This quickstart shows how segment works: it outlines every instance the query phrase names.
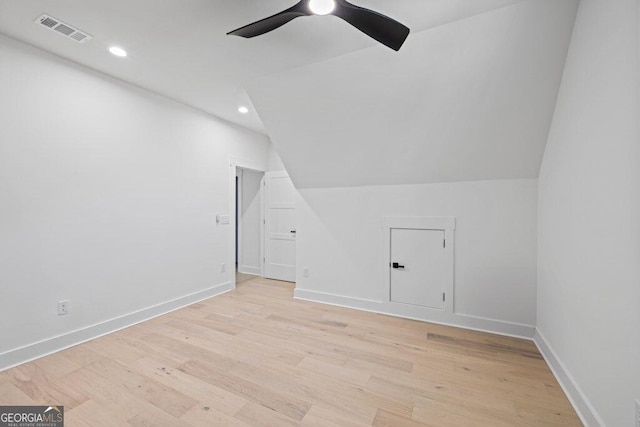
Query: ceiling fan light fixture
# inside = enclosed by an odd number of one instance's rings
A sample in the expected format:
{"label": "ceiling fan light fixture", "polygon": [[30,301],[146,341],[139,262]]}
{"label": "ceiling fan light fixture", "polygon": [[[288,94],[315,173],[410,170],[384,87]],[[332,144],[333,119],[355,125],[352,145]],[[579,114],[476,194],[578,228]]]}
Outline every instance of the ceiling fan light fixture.
{"label": "ceiling fan light fixture", "polygon": [[355,5],[346,0],[299,0],[296,4],[287,9],[273,15],[231,31],[226,34],[248,38],[252,38],[272,31],[299,17],[306,17],[314,15],[332,15],[345,21],[365,34],[393,50],[398,51],[404,43],[410,32],[409,28],[396,20],[372,10]]}
{"label": "ceiling fan light fixture", "polygon": [[329,14],[334,11],[335,5],[335,0],[309,0],[309,7],[312,12],[317,15],[325,15]]}

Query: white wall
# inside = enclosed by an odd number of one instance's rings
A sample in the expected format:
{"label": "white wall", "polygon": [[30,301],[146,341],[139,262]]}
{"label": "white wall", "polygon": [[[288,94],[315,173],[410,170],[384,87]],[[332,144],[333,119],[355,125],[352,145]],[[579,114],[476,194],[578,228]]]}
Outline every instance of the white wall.
{"label": "white wall", "polygon": [[564,75],[539,179],[538,341],[549,349],[547,354],[589,425],[633,426],[634,398],[640,398],[640,152],[638,90],[640,71],[638,64],[638,25],[636,0],[581,0]]}
{"label": "white wall", "polygon": [[[415,216],[454,216],[457,220],[455,235],[455,317],[443,317],[433,314],[429,319],[509,333],[532,335],[536,319],[536,224],[537,180],[504,180],[438,184],[300,190],[297,219],[297,296],[381,311],[388,310],[379,303],[387,291],[388,261],[384,256],[381,222],[382,217]],[[302,273],[304,266],[310,269],[310,278],[305,278]]]}
{"label": "white wall", "polygon": [[240,221],[239,237],[240,243],[238,270],[243,273],[261,275],[262,273],[262,213],[261,184],[264,173],[246,169],[242,169],[240,178],[241,186],[240,193],[241,197],[240,202],[240,211],[239,215]]}
{"label": "white wall", "polygon": [[[0,35],[0,260],[0,368],[51,349],[62,340],[25,350],[12,350],[169,301],[178,304],[185,295],[206,295],[230,285],[231,267],[221,274],[221,264],[234,265],[229,250],[230,226],[216,226],[215,214],[230,214],[229,156],[253,159],[266,167],[268,139],[140,89],[112,79]],[[57,300],[70,300],[70,314],[57,316]],[[87,338],[89,332],[72,336]],[[75,338],[64,341],[69,345]]]}
{"label": "white wall", "polygon": [[284,165],[276,149],[272,142],[270,142],[268,152],[268,171],[281,171],[285,170]]}

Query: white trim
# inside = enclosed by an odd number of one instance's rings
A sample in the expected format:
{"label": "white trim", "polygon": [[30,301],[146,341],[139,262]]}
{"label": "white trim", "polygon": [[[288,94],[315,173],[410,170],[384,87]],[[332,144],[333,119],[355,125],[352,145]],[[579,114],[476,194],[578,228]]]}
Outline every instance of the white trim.
{"label": "white trim", "polygon": [[386,217],[381,220],[382,228],[397,228],[420,229],[456,230],[456,217]]}
{"label": "white trim", "polygon": [[185,307],[201,301],[227,292],[232,290],[231,282],[213,287],[180,297],[127,314],[98,323],[18,348],[0,354],[0,372],[5,370],[80,344],[120,330]]}
{"label": "white trim", "polygon": [[463,328],[478,331],[525,339],[532,340],[535,330],[535,326],[486,318],[444,313],[439,310],[433,310],[428,308],[383,301],[364,299],[297,288],[294,291],[294,298],[298,299],[355,309],[415,320]]}
{"label": "white trim", "polygon": [[297,299],[313,302],[317,302],[332,305],[366,311],[378,312],[383,301],[357,298],[340,295],[336,294],[320,292],[302,289],[296,287],[294,290],[294,298]]}
{"label": "white trim", "polygon": [[[446,243],[444,249],[444,259],[445,277],[444,290],[446,297],[444,302],[443,309],[436,308],[420,307],[417,309],[421,312],[425,309],[433,311],[443,311],[451,315],[455,312],[454,305],[454,273],[455,269],[454,260],[454,252],[455,240],[454,235],[456,223],[456,217],[386,217],[381,219],[381,227],[383,235],[383,253],[385,257],[385,263],[381,263],[382,271],[380,271],[380,277],[384,279],[386,296],[384,302],[388,305],[395,305],[399,303],[390,302],[391,289],[390,272],[390,267],[388,263],[391,259],[391,229],[443,230]],[[398,309],[402,312],[408,311],[407,315],[411,316],[413,310],[409,310],[398,305]]]}
{"label": "white trim", "polygon": [[244,174],[244,169],[236,167],[236,200],[235,207],[237,210],[233,218],[237,218],[237,222],[234,227],[234,231],[237,231],[237,237],[235,251],[234,255],[236,255],[235,259],[237,264],[233,265],[239,269],[243,261],[243,214],[242,216],[243,208],[243,196]]}
{"label": "white trim", "polygon": [[259,267],[255,267],[238,265],[238,272],[240,273],[253,275],[262,277],[262,269]]}
{"label": "white trim", "polygon": [[588,427],[604,426],[605,425],[590,402],[566,367],[559,358],[542,334],[538,328],[536,328],[533,340],[553,373],[564,392],[568,398],[583,424]]}
{"label": "white trim", "polygon": [[265,251],[266,225],[265,209],[266,187],[265,189],[267,172],[265,171],[263,174],[260,184],[260,227],[259,231],[260,235],[260,253],[259,260],[260,276],[265,278]]}
{"label": "white trim", "polygon": [[[236,211],[235,200],[236,194],[235,183],[235,179],[237,168],[252,170],[258,172],[266,173],[267,169],[267,162],[257,162],[253,160],[231,156],[229,158],[229,197],[228,201],[229,205],[229,213],[230,219],[229,223],[230,229],[230,234],[228,250],[228,265],[234,266],[236,262],[229,262],[235,260],[236,242],[235,230],[236,228]],[[232,290],[236,288],[236,283],[235,272],[233,268],[228,268]],[[261,185],[261,199],[263,196],[264,189]]]}
{"label": "white trim", "polygon": [[[264,172],[267,170],[265,162],[257,162],[251,159],[242,158],[233,156],[230,156],[229,161],[231,166],[238,167],[243,169],[247,169],[259,172]],[[234,174],[236,169],[233,169]]]}

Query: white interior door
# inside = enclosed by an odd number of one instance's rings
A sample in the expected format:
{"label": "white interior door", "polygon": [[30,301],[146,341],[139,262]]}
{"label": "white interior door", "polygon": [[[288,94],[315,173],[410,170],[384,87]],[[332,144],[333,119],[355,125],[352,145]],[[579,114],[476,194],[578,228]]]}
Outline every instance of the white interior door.
{"label": "white interior door", "polygon": [[286,172],[266,172],[265,178],[265,277],[285,281],[295,282],[295,245],[296,237],[295,214],[295,188]]}
{"label": "white interior door", "polygon": [[444,230],[404,229],[391,228],[390,286],[391,292],[390,301],[440,309],[444,309],[445,269],[445,256],[444,239]]}

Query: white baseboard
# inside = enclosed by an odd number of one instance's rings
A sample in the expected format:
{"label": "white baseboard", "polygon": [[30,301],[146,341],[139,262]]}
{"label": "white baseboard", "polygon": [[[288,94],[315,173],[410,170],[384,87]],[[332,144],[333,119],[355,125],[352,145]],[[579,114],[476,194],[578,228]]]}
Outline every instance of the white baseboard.
{"label": "white baseboard", "polygon": [[295,288],[294,297],[298,299],[350,308],[398,317],[458,327],[467,329],[532,340],[535,330],[534,326],[460,314],[452,314],[437,310],[432,310],[421,307],[395,303],[387,303],[383,301],[356,298],[334,294]]}
{"label": "white baseboard", "polygon": [[[574,379],[538,329],[531,326],[477,317],[455,314],[447,322],[440,319],[430,319],[426,316],[410,316],[393,310],[382,301],[358,298],[295,288],[294,297],[298,299],[355,309],[404,318],[435,323],[533,340],[547,363],[585,426],[590,427],[605,426],[597,413]],[[209,298],[232,290],[231,282],[223,284],[143,309],[115,318],[44,340],[0,354],[0,372],[22,364],[100,337],[168,313]]]}
{"label": "white baseboard", "polygon": [[121,316],[98,323],[57,336],[5,352],[0,355],[0,372],[5,370],[42,357],[65,349],[126,328],[142,322],[168,313],[209,298],[232,290],[232,286],[230,282],[216,286],[168,301]]}
{"label": "white baseboard", "polygon": [[240,273],[254,275],[258,276],[262,276],[262,269],[259,267],[242,266],[238,266],[238,272]]}
{"label": "white baseboard", "polygon": [[576,411],[583,424],[588,427],[600,427],[605,425],[600,418],[595,410],[570,373],[558,357],[537,327],[534,336],[534,342],[550,368],[565,393]]}

